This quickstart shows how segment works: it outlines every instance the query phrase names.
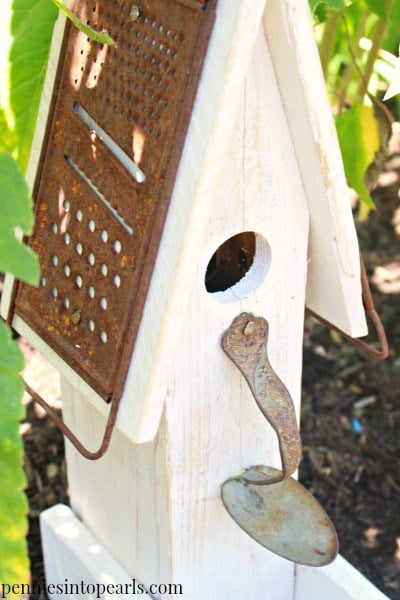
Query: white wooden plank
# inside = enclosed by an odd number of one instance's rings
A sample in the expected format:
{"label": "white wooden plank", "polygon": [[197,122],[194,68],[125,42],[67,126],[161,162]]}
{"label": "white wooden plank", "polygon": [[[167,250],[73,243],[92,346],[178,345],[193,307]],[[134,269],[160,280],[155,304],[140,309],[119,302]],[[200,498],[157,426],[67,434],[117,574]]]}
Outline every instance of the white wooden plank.
{"label": "white wooden plank", "polygon": [[[172,340],[178,341],[172,308],[177,301],[181,305],[181,288],[179,280],[185,271],[188,260],[196,260],[197,251],[187,260],[188,247],[198,248],[212,210],[225,164],[246,74],[265,5],[267,0],[218,0],[216,21],[209,45],[186,140],[159,249],[156,263],[128,376],[118,420],[118,428],[138,443],[151,441],[156,433],[165,398],[165,382],[173,357]],[[186,265],[179,264],[184,259]]]}
{"label": "white wooden plank", "polygon": [[[38,115],[33,138],[29,161],[25,178],[28,184],[30,195],[32,193],[46,129],[48,114],[52,98],[54,84],[61,48],[61,44],[66,21],[66,17],[60,12],[54,27],[52,39],[43,90],[39,106]],[[6,320],[9,314],[14,278],[12,275],[6,273],[0,308],[0,315]],[[18,238],[22,240],[22,232],[19,233]]]}
{"label": "white wooden plank", "polygon": [[[268,318],[270,325],[270,356],[272,364],[289,389],[298,411],[300,400],[301,357],[307,261],[308,209],[279,93],[264,38],[260,33],[233,125],[233,135],[211,212],[207,210],[205,223],[199,217],[204,215],[197,205],[190,214],[188,232],[174,285],[173,301],[169,308],[169,336],[163,351],[174,353],[172,364],[160,372],[159,393],[165,390],[166,409],[157,438],[151,443],[135,445],[116,430],[108,454],[94,464],[82,459],[67,441],[66,448],[72,507],[88,527],[129,573],[133,573],[141,581],[168,581],[183,584],[185,596],[193,600],[261,597],[273,589],[276,599],[292,600],[294,592],[294,565],[270,553],[246,535],[225,511],[220,498],[221,485],[232,473],[252,464],[280,465],[277,438],[259,411],[243,378],[221,349],[220,337],[235,316],[245,309]],[[234,290],[235,301],[222,302],[204,289],[204,277],[208,262],[215,249],[230,236],[244,230],[253,230],[258,234],[261,251],[247,277],[247,295],[238,288]],[[105,420],[64,380],[64,416],[68,423],[89,446]],[[267,260],[266,240],[270,249],[270,265],[262,265]],[[214,193],[210,179],[210,190],[203,184],[204,193]]]}
{"label": "white wooden plank", "polygon": [[[165,426],[161,425],[159,436],[155,442],[136,446],[117,430],[114,431],[108,451],[101,459],[93,462],[85,459],[66,440],[66,455],[69,487],[72,509],[87,527],[130,575],[147,584],[170,581],[170,540],[168,536],[168,504],[166,458],[166,441]],[[61,381],[63,396],[63,417],[84,443],[91,448],[96,446],[100,432],[104,430],[106,419],[63,377]]]}
{"label": "white wooden plank", "polygon": [[[49,598],[66,599],[74,598],[79,599],[83,597],[102,598],[118,598],[122,600],[127,600],[132,597],[133,585],[133,580],[113,557],[87,529],[83,523],[76,517],[69,507],[62,505],[56,505],[42,512],[40,516],[41,535],[45,566],[46,584]],[[81,581],[85,588],[81,587]]]}
{"label": "white wooden plank", "polygon": [[298,565],[296,568],[296,584],[294,600],[335,600],[389,600],[388,597],[381,592],[356,569],[341,556],[339,555],[332,564],[318,569],[310,567],[306,567]]}
{"label": "white wooden plank", "polygon": [[367,329],[361,295],[359,252],[339,146],[334,123],[328,101],[310,16],[308,0],[270,0],[264,16],[264,25],[282,95],[310,209],[309,265],[306,303],[308,307],[351,335],[357,337],[366,335]]}
{"label": "white wooden plank", "polygon": [[[258,463],[280,465],[276,437],[260,413],[241,375],[221,351],[220,337],[235,316],[244,310],[264,316],[270,323],[269,347],[271,363],[290,391],[298,409],[300,401],[301,356],[308,231],[308,209],[280,97],[265,41],[260,33],[248,73],[239,116],[235,121],[234,135],[219,192],[201,241],[188,239],[182,259],[183,268],[177,279],[178,290],[170,317],[173,323],[183,322],[183,327],[177,330],[179,345],[169,380],[166,408],[171,476],[170,514],[177,578],[193,589],[194,598],[206,597],[202,581],[206,573],[208,588],[219,599],[258,597],[273,590],[276,598],[291,600],[293,596],[293,564],[274,556],[247,537],[224,510],[219,497],[221,483],[238,469]],[[244,230],[252,230],[269,242],[271,260],[268,272],[246,296],[227,303],[220,302],[204,289],[204,276],[208,261],[219,244],[234,234]],[[230,575],[221,582],[223,572]]]}

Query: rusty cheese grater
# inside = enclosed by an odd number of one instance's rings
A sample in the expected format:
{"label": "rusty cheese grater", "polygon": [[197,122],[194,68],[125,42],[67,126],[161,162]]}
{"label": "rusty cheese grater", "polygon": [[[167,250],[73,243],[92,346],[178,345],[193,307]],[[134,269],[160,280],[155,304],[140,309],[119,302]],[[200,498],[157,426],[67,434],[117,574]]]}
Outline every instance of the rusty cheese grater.
{"label": "rusty cheese grater", "polygon": [[140,0],[134,5],[129,1],[87,0],[72,7],[79,18],[98,31],[106,30],[117,44],[111,47],[93,41],[69,23],[66,27],[47,129],[33,192],[35,203],[35,228],[28,245],[39,255],[41,277],[38,289],[21,282],[14,286],[14,297],[9,320],[17,314],[106,401],[118,404],[121,397],[153,269],[207,46],[215,17],[216,0]]}

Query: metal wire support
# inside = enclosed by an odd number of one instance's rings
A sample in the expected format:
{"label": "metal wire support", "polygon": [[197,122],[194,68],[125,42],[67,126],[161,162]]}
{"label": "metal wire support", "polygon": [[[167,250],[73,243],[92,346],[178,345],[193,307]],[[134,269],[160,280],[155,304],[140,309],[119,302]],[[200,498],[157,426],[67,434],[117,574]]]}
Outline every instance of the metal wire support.
{"label": "metal wire support", "polygon": [[379,316],[376,311],[368,279],[364,262],[360,255],[361,271],[362,299],[365,311],[371,320],[377,333],[380,346],[379,350],[362,340],[352,337],[319,315],[306,308],[306,314],[312,316],[317,320],[324,325],[340,334],[351,343],[363,351],[369,356],[377,360],[385,360],[389,355],[389,349],[385,330]]}

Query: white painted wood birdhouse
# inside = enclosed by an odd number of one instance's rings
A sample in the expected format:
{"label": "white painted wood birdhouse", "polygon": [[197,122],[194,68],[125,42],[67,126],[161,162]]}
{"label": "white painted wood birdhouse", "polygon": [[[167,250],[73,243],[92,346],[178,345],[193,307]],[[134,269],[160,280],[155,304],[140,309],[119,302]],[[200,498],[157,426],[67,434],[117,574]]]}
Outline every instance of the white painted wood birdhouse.
{"label": "white painted wood birdhouse", "polygon": [[[97,585],[143,583],[156,598],[180,592],[190,600],[264,597],[277,599],[384,598],[377,590],[340,557],[331,566],[317,569],[292,563],[291,551],[272,553],[243,531],[243,524],[232,519],[221,499],[221,486],[237,471],[262,464],[286,472],[280,458],[293,465],[287,473],[293,487],[300,488],[290,476],[297,465],[281,421],[273,428],[259,411],[268,384],[245,372],[266,366],[266,345],[262,365],[252,354],[244,366],[224,352],[220,340],[239,314],[247,313],[245,331],[250,337],[259,317],[269,322],[268,353],[274,382],[299,412],[304,310],[306,306],[353,337],[367,334],[361,291],[359,253],[335,129],[327,100],[306,0],[151,0],[124,1],[88,0],[72,6],[80,18],[99,30],[106,28],[118,45],[104,48],[65,24],[63,16],[57,22],[28,176],[36,201],[37,225],[30,244],[39,254],[42,270],[41,286],[36,290],[8,281],[1,313],[61,371],[64,420],[84,446],[95,451],[100,444],[110,409],[118,416],[109,449],[99,461],[88,461],[67,441],[66,449],[72,510],[57,506],[41,515],[47,583],[86,581]],[[291,427],[297,431],[294,409],[289,410]]]}

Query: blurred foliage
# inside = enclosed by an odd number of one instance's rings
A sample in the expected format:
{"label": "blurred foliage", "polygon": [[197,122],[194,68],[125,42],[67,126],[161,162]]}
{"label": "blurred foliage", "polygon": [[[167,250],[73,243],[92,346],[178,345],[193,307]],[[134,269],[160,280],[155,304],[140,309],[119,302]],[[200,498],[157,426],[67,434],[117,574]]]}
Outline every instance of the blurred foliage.
{"label": "blurred foliage", "polygon": [[[31,284],[37,284],[39,277],[39,267],[37,257],[21,240],[23,234],[28,235],[32,232],[33,223],[32,201],[23,175],[27,168],[48,61],[53,28],[59,9],[85,34],[102,43],[115,44],[106,32],[97,32],[78,20],[61,0],[2,0],[0,7],[0,271],[8,273]],[[0,406],[0,474],[3,485],[0,497],[0,582],[6,584],[29,582],[29,567],[25,537],[27,530],[27,501],[23,491],[26,481],[22,467],[23,455],[22,441],[19,434],[19,423],[25,413],[20,401],[25,386],[19,374],[24,366],[23,357],[6,324],[0,320],[0,383],[3,397]]]}
{"label": "blurred foliage", "polygon": [[[1,69],[0,90],[0,271],[9,273],[31,284],[37,284],[39,276],[38,257],[20,241],[23,234],[30,235],[33,225],[33,204],[23,174],[26,170],[46,68],[53,25],[58,12],[50,0],[3,0],[0,7],[0,65]],[[7,584],[29,582],[30,577],[26,543],[28,505],[24,491],[26,480],[23,469],[23,446],[19,431],[19,424],[25,412],[21,402],[24,386],[20,373],[24,366],[23,356],[7,325],[0,319],[0,388],[3,396],[0,405],[0,475],[2,483],[0,498],[0,582]]]}
{"label": "blurred foliage", "polygon": [[[387,149],[393,116],[397,119],[399,112],[400,69],[398,53],[400,38],[400,0],[309,0],[314,20],[322,67],[332,108],[337,120],[337,129],[348,182],[356,191],[362,201],[370,208],[375,206],[369,192],[375,186]],[[389,105],[390,111],[384,102],[393,97]]]}

